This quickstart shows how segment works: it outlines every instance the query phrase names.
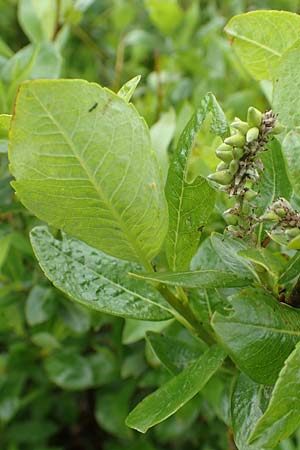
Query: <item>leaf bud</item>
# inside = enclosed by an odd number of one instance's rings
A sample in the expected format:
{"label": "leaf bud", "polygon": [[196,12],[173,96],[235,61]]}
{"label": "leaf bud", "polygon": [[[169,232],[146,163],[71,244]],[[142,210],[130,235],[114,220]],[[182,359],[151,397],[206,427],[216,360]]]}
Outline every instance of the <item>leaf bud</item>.
{"label": "leaf bud", "polygon": [[234,146],[232,145],[234,145],[238,147],[242,147],[245,145],[246,139],[245,141],[245,136],[239,132],[237,132],[237,133],[231,136],[227,137],[224,141],[226,144]]}
{"label": "leaf bud", "polygon": [[253,127],[249,129],[246,135],[246,139],[247,143],[250,143],[256,140],[257,140],[259,133],[259,128],[255,127]]}
{"label": "leaf bud", "polygon": [[220,171],[213,173],[209,175],[208,176],[209,179],[218,183],[222,185],[226,185],[230,184],[233,178],[233,175],[227,170],[222,170],[224,171]]}
{"label": "leaf bud", "polygon": [[234,175],[238,170],[239,168],[239,161],[235,159],[233,159],[230,164],[229,167],[229,172]]}
{"label": "leaf bud", "polygon": [[244,155],[244,153],[245,153],[243,148],[239,147],[234,147],[233,149],[233,153],[234,159],[236,159],[240,160]]}
{"label": "leaf bud", "polygon": [[242,121],[238,118],[235,118],[234,122],[231,123],[231,127],[232,127],[239,131],[243,134],[246,135],[246,134],[249,129],[249,124],[246,122]]}

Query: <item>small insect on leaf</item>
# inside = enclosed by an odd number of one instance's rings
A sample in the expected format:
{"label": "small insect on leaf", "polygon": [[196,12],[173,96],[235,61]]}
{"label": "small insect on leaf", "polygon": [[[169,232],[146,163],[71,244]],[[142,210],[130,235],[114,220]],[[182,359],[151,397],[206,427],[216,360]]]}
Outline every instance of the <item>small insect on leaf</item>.
{"label": "small insect on leaf", "polygon": [[88,111],[88,112],[92,112],[95,108],[96,110],[96,108],[98,105],[98,104],[96,101],[90,108]]}

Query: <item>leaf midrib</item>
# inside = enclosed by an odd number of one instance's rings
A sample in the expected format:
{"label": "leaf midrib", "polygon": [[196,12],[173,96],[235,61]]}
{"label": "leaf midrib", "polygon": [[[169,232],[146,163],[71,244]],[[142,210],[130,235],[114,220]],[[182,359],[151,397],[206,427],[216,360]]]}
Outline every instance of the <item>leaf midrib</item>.
{"label": "leaf midrib", "polygon": [[280,53],[265,45],[260,43],[259,42],[235,32],[229,29],[225,28],[226,33],[235,38],[237,38],[243,41],[253,45],[266,51],[276,56],[281,57],[282,55],[282,53]]}
{"label": "leaf midrib", "polygon": [[151,268],[152,267],[146,256],[143,252],[140,246],[136,241],[122,220],[120,215],[116,209],[110,204],[106,196],[103,191],[97,183],[93,175],[88,168],[78,153],[77,154],[76,148],[72,141],[68,136],[49,110],[45,106],[34,92],[31,89],[30,91],[33,96],[43,109],[64,139],[66,143],[77,159],[86,174],[89,181],[96,191],[102,201],[106,204],[107,208],[111,213],[120,227],[120,228],[127,237],[129,243],[132,249],[134,254],[138,257],[139,261],[147,268]]}

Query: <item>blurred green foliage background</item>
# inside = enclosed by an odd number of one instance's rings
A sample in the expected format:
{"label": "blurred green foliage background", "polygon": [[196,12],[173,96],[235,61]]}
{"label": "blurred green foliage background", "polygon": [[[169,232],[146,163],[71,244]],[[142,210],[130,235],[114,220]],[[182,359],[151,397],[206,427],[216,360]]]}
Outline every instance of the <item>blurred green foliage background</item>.
{"label": "blurred green foliage background", "polygon": [[[167,380],[171,375],[160,364],[143,338],[146,330],[164,330],[166,334],[186,343],[193,349],[199,344],[177,324],[168,322],[156,324],[120,319],[90,312],[73,304],[47,282],[37,265],[28,240],[28,232],[37,221],[26,211],[13,195],[7,164],[7,141],[0,139],[0,448],[4,450],[140,450],[184,449],[223,450],[234,449],[228,418],[228,394],[231,388],[226,376],[213,379],[204,391],[172,417],[144,436],[127,428],[123,423],[128,411],[146,394]],[[206,0],[0,0],[0,113],[12,114],[16,91],[22,80],[36,78],[82,78],[99,83],[116,91],[129,79],[141,73],[142,78],[133,98],[133,102],[150,127],[152,140],[164,173],[179,136],[203,94],[212,90],[230,119],[237,115],[243,118],[250,104],[264,110],[268,104],[268,84],[253,81],[242,68],[223,31],[224,24],[234,15],[256,9],[282,9],[299,13],[300,2],[295,0]],[[190,167],[190,177],[213,170],[216,164],[213,149],[217,146],[205,125],[199,134]],[[285,450],[299,449],[296,437],[279,447]],[[216,214],[216,227],[222,228],[222,220]]]}

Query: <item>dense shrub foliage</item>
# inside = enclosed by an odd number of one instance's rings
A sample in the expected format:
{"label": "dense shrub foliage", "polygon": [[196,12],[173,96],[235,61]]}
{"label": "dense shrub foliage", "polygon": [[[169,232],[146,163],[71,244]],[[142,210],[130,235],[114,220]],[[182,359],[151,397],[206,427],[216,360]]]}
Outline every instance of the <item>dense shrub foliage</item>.
{"label": "dense shrub foliage", "polygon": [[145,450],[182,449],[296,450],[299,446],[300,402],[299,386],[300,348],[300,181],[300,95],[298,78],[300,61],[300,20],[297,1],[254,2],[178,0],[61,0],[0,0],[0,174],[0,400],[1,448],[11,450],[141,449]]}

